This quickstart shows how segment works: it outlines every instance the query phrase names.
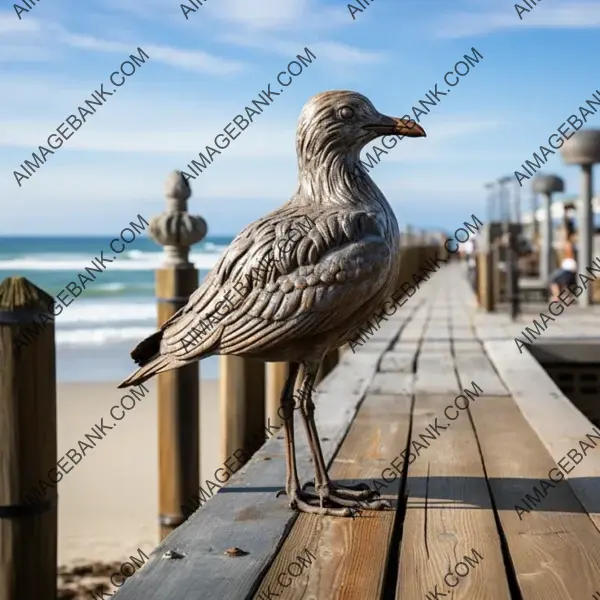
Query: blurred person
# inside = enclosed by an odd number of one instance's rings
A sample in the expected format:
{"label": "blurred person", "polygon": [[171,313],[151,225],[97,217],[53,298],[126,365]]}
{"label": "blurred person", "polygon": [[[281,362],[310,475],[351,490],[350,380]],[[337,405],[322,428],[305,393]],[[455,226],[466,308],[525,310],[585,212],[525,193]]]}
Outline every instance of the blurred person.
{"label": "blurred person", "polygon": [[558,299],[559,294],[572,285],[576,283],[577,265],[577,261],[576,232],[575,233],[573,221],[566,222],[565,235],[565,239],[563,247],[563,259],[559,268],[552,274],[549,282],[551,294],[554,300]]}
{"label": "blurred person", "polygon": [[473,234],[462,246],[462,253],[466,260],[468,280],[474,292],[477,288],[477,262],[476,258],[477,244],[477,234]]}

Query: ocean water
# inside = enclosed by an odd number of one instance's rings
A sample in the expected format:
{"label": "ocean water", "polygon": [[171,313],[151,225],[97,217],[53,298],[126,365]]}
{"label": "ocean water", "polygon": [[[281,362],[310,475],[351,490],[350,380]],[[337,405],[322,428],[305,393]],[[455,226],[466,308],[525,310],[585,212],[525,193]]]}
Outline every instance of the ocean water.
{"label": "ocean water", "polygon": [[[128,353],[138,342],[156,330],[156,304],[154,300],[154,283],[155,271],[164,261],[163,249],[146,236],[138,235],[113,262],[105,264],[103,273],[95,273],[96,279],[56,317],[57,375],[59,381],[116,381],[125,377],[136,368]],[[78,273],[85,273],[85,269],[103,249],[105,257],[112,258],[114,254],[108,247],[114,235],[80,237],[0,237],[0,281],[10,276],[23,276],[54,297],[71,281],[78,282]],[[201,282],[231,241],[233,237],[208,237],[191,248],[190,259],[199,270],[199,278]],[[212,357],[201,362],[202,377],[216,378],[218,374],[218,358]]]}

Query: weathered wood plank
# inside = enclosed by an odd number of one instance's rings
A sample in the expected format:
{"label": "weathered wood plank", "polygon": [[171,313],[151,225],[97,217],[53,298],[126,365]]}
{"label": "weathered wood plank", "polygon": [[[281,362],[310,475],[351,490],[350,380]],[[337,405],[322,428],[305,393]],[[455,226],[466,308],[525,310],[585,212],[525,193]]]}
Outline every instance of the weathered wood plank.
{"label": "weathered wood plank", "polygon": [[388,349],[390,345],[390,341],[382,341],[370,339],[365,342],[366,343],[361,343],[360,340],[355,340],[355,343],[352,344],[349,353],[354,353],[354,354],[366,352],[376,352],[381,355]]}
{"label": "weathered wood plank", "polygon": [[[469,407],[478,437],[491,490],[521,592],[523,600],[577,600],[589,598],[598,587],[598,573],[600,569],[600,534],[567,484],[550,482],[551,487],[541,487],[540,480],[548,480],[550,470],[557,469],[548,453],[511,398],[500,397],[474,402]],[[531,503],[526,494],[533,500],[530,512],[526,503]],[[534,486],[543,493],[541,497],[534,490]],[[523,508],[521,513],[514,509],[518,505]],[[540,396],[540,404],[544,407],[544,399]],[[551,476],[558,479],[554,471]]]}
{"label": "weathered wood plank", "polygon": [[[396,598],[400,600],[418,600],[445,595],[456,600],[509,600],[510,596],[507,578],[505,574],[500,542],[476,439],[470,422],[466,414],[461,414],[451,423],[442,411],[455,399],[450,395],[431,396],[417,393],[410,450],[415,453],[415,458],[408,468],[407,491],[408,501],[402,536],[398,582]],[[465,555],[481,563],[473,566],[464,577],[451,576],[444,578],[461,561]],[[427,429],[437,417],[440,428],[437,438],[432,440],[431,429]],[[415,446],[412,441],[419,442],[425,449]],[[482,560],[473,555],[473,549],[481,556]]]}
{"label": "weathered wood plank", "polygon": [[419,314],[411,319],[402,330],[400,337],[401,341],[421,340],[423,336],[423,332],[427,322],[426,316],[421,311]]}
{"label": "weathered wood plank", "polygon": [[451,342],[450,338],[443,340],[431,340],[425,337],[421,346],[421,354],[428,355],[430,352],[434,354],[451,354],[452,349],[451,346]]}
{"label": "weathered wood plank", "polygon": [[[254,600],[265,600],[270,589],[276,593],[282,590],[276,579],[298,552],[298,548],[309,547],[318,558],[302,575],[294,579],[285,592],[291,598],[307,598],[339,600],[361,600],[381,597],[388,553],[396,511],[366,511],[357,519],[323,518],[304,514],[300,515],[255,595]],[[399,454],[399,449],[406,446],[410,420],[411,395],[376,395],[369,392],[331,468],[331,477],[345,485],[361,480],[373,485],[369,479],[378,481],[381,497],[390,500],[394,506],[397,499],[400,479],[397,475],[392,483],[386,485],[382,476],[390,482],[395,470],[389,465]]]}
{"label": "weathered wood plank", "polygon": [[[437,414],[440,418],[459,392],[473,381],[484,391],[470,407],[477,439],[465,411],[409,467],[410,495],[401,546],[398,598],[416,600],[437,589],[454,598],[506,600],[510,597],[496,526],[491,516],[496,505],[523,600],[588,598],[600,585],[594,582],[599,569],[600,464],[591,450],[568,476],[569,483],[555,484],[541,504],[519,518],[514,507],[527,493],[536,497],[533,488],[555,466],[542,445],[542,440],[557,462],[593,429],[588,421],[563,397],[538,364],[534,369],[517,350],[512,340],[545,306],[535,306],[515,324],[504,313],[486,314],[472,309],[472,295],[461,274],[451,266],[425,286],[362,346],[342,356],[339,367],[326,379],[317,396],[317,422],[327,462],[345,439],[330,472],[337,479],[376,478],[405,447],[412,383],[417,393],[412,434],[416,441]],[[176,600],[269,597],[269,590],[305,598],[380,598],[395,512],[371,513],[358,519],[330,519],[294,514],[284,498],[274,499],[274,492],[284,483],[283,442],[276,434],[228,485],[156,550],[147,566],[124,585],[117,600]],[[545,340],[600,335],[600,309],[575,312],[575,305],[545,335]],[[444,584],[444,574],[474,548],[485,558],[452,590]],[[306,548],[317,556],[308,570],[284,589],[272,583]],[[297,429],[298,465],[303,482],[313,474],[303,430]],[[498,375],[478,340],[484,338],[486,351],[496,338],[502,340],[514,357],[489,357],[503,366]],[[182,560],[159,560],[168,548],[186,554]],[[224,550],[235,545],[250,554],[231,558]],[[493,505],[481,463],[483,459],[489,478]],[[395,500],[399,480],[387,489]],[[412,374],[413,357],[418,353],[417,374]]]}
{"label": "weathered wood plank", "polygon": [[404,339],[401,334],[400,339],[396,342],[392,348],[389,353],[395,353],[393,352],[404,353],[415,354],[420,345],[420,338],[410,339]]}
{"label": "weathered wood plank", "polygon": [[493,396],[511,395],[510,394],[495,370],[492,364],[481,347],[481,352],[475,353],[471,351],[467,352],[462,352],[455,350],[455,364],[462,387],[470,387],[471,381],[476,381],[479,386],[484,389],[484,395]]}
{"label": "weathered wood plank", "polygon": [[473,339],[457,338],[455,332],[453,332],[452,342],[456,353],[461,352],[478,352],[483,353],[483,342]]}
{"label": "weathered wood plank", "polygon": [[395,372],[412,373],[416,349],[416,345],[413,352],[408,351],[396,351],[386,352],[382,358],[379,370],[382,372]]}
{"label": "weathered wood plank", "polygon": [[[297,514],[289,508],[285,497],[275,499],[275,492],[284,486],[285,478],[284,445],[280,436],[273,436],[255,455],[216,495],[159,545],[144,568],[134,574],[114,596],[121,600],[196,600],[200,595],[203,599],[246,598],[255,588],[256,583],[273,558]],[[330,461],[345,435],[380,359],[379,352],[344,353],[341,364],[319,385],[315,398],[316,408],[315,416],[326,461]],[[309,461],[310,453],[300,425],[296,419],[298,469],[302,482],[313,477],[313,466]],[[160,559],[167,550],[175,550],[185,556],[178,560]],[[225,550],[236,546],[249,554],[242,556],[224,555]]]}
{"label": "weathered wood plank", "polygon": [[407,394],[411,393],[414,383],[414,373],[380,372],[375,374],[367,389],[367,393],[372,394]]}
{"label": "weathered wood plank", "polygon": [[420,354],[417,363],[417,376],[415,382],[415,393],[446,394],[458,393],[459,389],[453,362],[451,355],[439,355],[435,356],[431,353],[425,356]]}
{"label": "weathered wood plank", "polygon": [[[578,410],[553,382],[539,363],[527,351],[520,355],[512,342],[486,342],[485,347],[500,375],[505,382],[517,405],[556,463],[566,463],[565,474],[573,491],[594,522],[600,531],[600,452],[595,450],[599,443],[600,431]],[[575,465],[576,454],[572,453],[572,458],[566,455],[574,449],[581,455],[580,463]],[[590,448],[581,447],[580,441],[584,441]],[[593,439],[587,438],[588,434],[594,435]]]}
{"label": "weathered wood plank", "polygon": [[423,340],[438,341],[442,341],[451,339],[451,335],[450,328],[448,323],[436,322],[429,321],[426,329],[423,335]]}

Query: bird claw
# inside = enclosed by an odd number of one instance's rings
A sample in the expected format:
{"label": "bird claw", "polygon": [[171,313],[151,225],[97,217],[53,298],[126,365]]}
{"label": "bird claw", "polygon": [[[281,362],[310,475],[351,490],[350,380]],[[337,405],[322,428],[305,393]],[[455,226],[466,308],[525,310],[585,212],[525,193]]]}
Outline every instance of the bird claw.
{"label": "bird claw", "polygon": [[[357,484],[344,486],[340,485],[329,484],[329,488],[335,493],[338,493],[349,498],[365,498],[380,497],[379,491],[373,490],[365,483],[362,482]],[[310,480],[302,485],[302,491],[305,491],[308,487],[317,488],[315,480]],[[369,493],[362,493],[367,492]]]}
{"label": "bird claw", "polygon": [[355,484],[357,485],[344,486],[331,483],[325,486],[329,493],[342,498],[354,500],[364,499],[366,500],[380,497],[380,493],[376,490],[370,488],[367,484],[363,483]]}
{"label": "bird claw", "polygon": [[285,488],[283,489],[281,489],[276,492],[276,498],[278,498],[283,495],[287,495],[287,492]]}
{"label": "bird claw", "polygon": [[279,490],[276,494],[276,498],[286,494],[289,498],[289,504],[292,509],[313,514],[332,516],[349,516],[353,518],[363,510],[380,510],[384,508],[391,508],[391,504],[386,500],[375,500],[380,496],[378,492],[370,489],[365,483],[350,487],[336,486],[330,483],[323,486],[315,486],[315,492],[305,492],[304,488],[311,485],[315,485],[314,482],[308,482],[300,489],[295,487],[289,490]]}
{"label": "bird claw", "polygon": [[391,508],[390,502],[383,500],[378,500],[380,494],[375,490],[370,489],[367,485],[362,483],[355,486],[347,486],[336,485],[329,481],[323,485],[317,485],[314,492],[304,492],[303,494],[308,497],[314,502],[318,501],[320,506],[322,506],[327,503],[348,508],[359,511],[363,509],[376,510],[384,508]]}
{"label": "bird claw", "polygon": [[374,495],[380,496],[379,492],[375,490],[371,490],[368,484],[362,482],[354,485],[343,486],[339,485],[334,487],[334,489],[342,490],[363,491],[370,491]]}
{"label": "bird claw", "polygon": [[375,501],[365,502],[358,501],[356,506],[350,508],[351,514],[350,516],[354,519],[357,515],[361,515],[362,510],[379,510],[387,508],[391,509],[392,507],[391,503],[386,500],[373,500]]}
{"label": "bird claw", "polygon": [[290,501],[289,503],[291,508],[300,512],[325,516],[332,516],[345,517],[352,516],[352,509],[341,506],[327,507],[323,506],[322,498],[320,499],[311,494],[302,493],[304,492],[297,490],[290,493]]}

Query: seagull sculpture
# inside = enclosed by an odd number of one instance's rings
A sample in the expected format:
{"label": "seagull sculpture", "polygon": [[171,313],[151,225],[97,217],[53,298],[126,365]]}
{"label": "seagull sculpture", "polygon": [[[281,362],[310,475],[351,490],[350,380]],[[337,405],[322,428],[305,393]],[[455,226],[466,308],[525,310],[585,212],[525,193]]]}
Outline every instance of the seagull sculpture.
{"label": "seagull sculpture", "polygon": [[[122,388],[142,383],[158,373],[181,367],[212,355],[230,355],[291,363],[281,399],[285,436],[287,473],[285,490],[291,507],[302,512],[341,516],[352,516],[355,508],[379,509],[390,504],[376,498],[380,495],[363,483],[349,488],[330,481],[315,426],[312,391],[321,361],[326,353],[352,340],[363,323],[381,307],[394,291],[399,264],[399,228],[392,209],[359,160],[362,147],[381,136],[425,137],[425,131],[414,121],[381,115],[364,95],[350,91],[329,91],[313,96],[303,108],[298,123],[296,141],[299,177],[296,192],[286,204],[249,225],[236,237],[186,305],[162,325],[161,329],[137,345],[131,355],[140,368],[118,387]],[[294,384],[301,371],[300,407],[315,467],[314,493],[299,485],[295,455],[293,418],[294,406]],[[215,323],[201,334],[189,337],[203,323]],[[303,235],[294,235],[299,223],[311,223]]]}

